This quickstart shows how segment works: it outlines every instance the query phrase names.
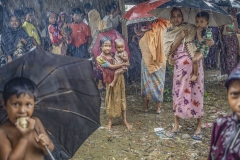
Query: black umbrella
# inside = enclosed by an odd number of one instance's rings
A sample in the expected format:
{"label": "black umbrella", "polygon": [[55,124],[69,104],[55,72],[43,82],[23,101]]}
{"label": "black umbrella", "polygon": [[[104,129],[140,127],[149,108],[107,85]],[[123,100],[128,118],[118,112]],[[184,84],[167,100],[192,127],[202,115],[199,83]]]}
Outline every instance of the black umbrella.
{"label": "black umbrella", "polygon": [[218,6],[214,4],[209,3],[202,0],[172,0],[170,1],[165,3],[159,6],[159,7],[152,11],[150,13],[157,17],[168,19],[170,18],[170,11],[171,11],[173,7],[177,7],[182,8],[182,11],[184,11],[184,20],[188,22],[188,23],[195,24],[196,22],[195,17],[198,12],[203,11],[208,11],[210,15],[210,17],[209,22],[210,20],[209,26],[221,26],[227,24],[232,23],[232,19],[231,17],[225,10]]}
{"label": "black umbrella", "polygon": [[[52,54],[39,49],[35,49],[30,52],[8,64],[0,68],[0,94],[2,93],[4,85],[7,81],[15,77],[25,77],[31,79],[38,86],[39,92],[35,107],[34,116],[39,117],[55,146],[53,153],[54,157],[59,160],[64,159],[68,159],[72,157],[81,145],[100,125],[100,107],[101,99],[92,72],[91,62],[87,60]],[[6,120],[7,116],[2,106],[0,106],[0,124]]]}
{"label": "black umbrella", "polygon": [[240,1],[238,0],[208,0],[208,2],[213,3],[219,6],[224,6],[234,8],[240,8]]}

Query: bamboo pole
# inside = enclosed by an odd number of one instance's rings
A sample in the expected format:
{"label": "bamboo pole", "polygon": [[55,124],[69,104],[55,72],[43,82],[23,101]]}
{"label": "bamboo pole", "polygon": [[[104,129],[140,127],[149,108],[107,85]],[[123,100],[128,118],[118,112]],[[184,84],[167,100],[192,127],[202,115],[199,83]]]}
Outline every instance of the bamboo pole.
{"label": "bamboo pole", "polygon": [[[125,40],[128,40],[128,33],[127,26],[125,21],[122,21],[122,32],[123,36],[127,39]],[[122,16],[125,12],[125,1],[123,0],[119,0],[119,5],[121,12]]]}

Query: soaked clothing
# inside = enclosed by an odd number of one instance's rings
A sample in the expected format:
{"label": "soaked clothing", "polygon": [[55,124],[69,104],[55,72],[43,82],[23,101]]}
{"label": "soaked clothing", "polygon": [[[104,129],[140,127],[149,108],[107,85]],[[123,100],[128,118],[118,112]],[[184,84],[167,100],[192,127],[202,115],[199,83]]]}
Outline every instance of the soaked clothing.
{"label": "soaked clothing", "polygon": [[212,47],[211,46],[208,54],[206,58],[204,59],[204,63],[207,68],[211,68],[216,69],[218,68],[218,58],[220,50],[219,43],[219,28],[217,27],[208,27],[213,29],[212,30],[213,39],[215,43]]}
{"label": "soaked clothing", "polygon": [[109,117],[118,117],[121,115],[122,111],[126,110],[126,104],[125,87],[125,83],[123,74],[120,74],[114,86],[114,87],[109,86],[109,82],[110,84],[113,80],[114,76],[114,70],[108,68],[106,67],[110,64],[114,64],[114,60],[113,58],[109,59],[101,55],[97,57],[97,63],[101,66],[103,73],[104,77],[104,81],[106,84],[106,95],[105,102],[106,112]]}
{"label": "soaked clothing", "polygon": [[36,28],[32,23],[25,21],[22,26],[22,27],[27,33],[30,37],[33,37],[36,41],[38,45],[41,45],[41,41],[37,30]]}
{"label": "soaked clothing", "polygon": [[147,97],[148,100],[152,100],[152,101],[157,103],[159,102],[163,102],[163,97],[165,78],[165,73],[166,67],[162,66],[159,70],[151,74],[149,73],[145,64],[143,60],[142,59],[141,76],[141,91],[143,96]]}
{"label": "soaked clothing", "polygon": [[[231,116],[222,117],[217,119],[214,124],[212,134],[211,140],[210,149],[208,160],[239,160],[240,158],[240,136],[239,134],[235,142],[234,141],[234,137],[235,139],[236,135],[240,128],[240,122],[236,115],[232,114]],[[232,148],[229,147],[233,144]]]}
{"label": "soaked clothing", "polygon": [[228,35],[224,35],[222,36],[223,42],[221,48],[222,46],[221,57],[221,74],[227,74],[229,75],[233,69],[237,66],[237,62],[238,50],[239,46],[237,37],[235,33],[233,34]]}
{"label": "soaked clothing", "polygon": [[193,118],[200,118],[204,115],[203,106],[204,84],[204,75],[202,61],[199,62],[198,78],[197,78],[196,82],[190,82],[190,79],[192,75],[192,60],[189,54],[186,49],[182,52],[182,43],[177,49],[174,54],[173,57],[175,64],[174,63],[173,84],[172,92],[173,94],[173,111],[175,115],[179,117],[184,119]]}
{"label": "soaked clothing", "polygon": [[[28,35],[22,28],[14,29],[9,27],[3,31],[1,42],[2,43],[1,46],[4,54],[13,56],[14,52],[16,52],[18,49],[18,52],[22,54],[23,53],[26,51],[31,49],[32,45],[32,41],[30,37]],[[21,38],[27,41],[27,45],[23,44],[22,43],[20,40]]]}

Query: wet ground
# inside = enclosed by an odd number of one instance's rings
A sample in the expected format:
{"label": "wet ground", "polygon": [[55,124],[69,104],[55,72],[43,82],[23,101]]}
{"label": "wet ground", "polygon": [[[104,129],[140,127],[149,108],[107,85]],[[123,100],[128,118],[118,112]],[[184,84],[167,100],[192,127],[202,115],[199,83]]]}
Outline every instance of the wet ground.
{"label": "wet ground", "polygon": [[[202,141],[196,141],[191,138],[194,132],[196,120],[192,119],[188,120],[181,120],[180,123],[181,127],[180,132],[175,138],[169,139],[162,135],[158,136],[154,130],[154,128],[163,128],[166,130],[171,130],[173,122],[172,102],[163,102],[163,109],[161,114],[156,114],[154,104],[150,104],[150,113],[144,113],[142,107],[142,100],[140,94],[140,83],[127,86],[126,96],[127,98],[127,117],[129,122],[133,124],[133,128],[132,131],[127,131],[120,118],[114,118],[112,130],[107,130],[103,127],[107,125],[107,118],[104,107],[104,100],[101,109],[101,127],[92,134],[84,143],[72,159],[73,160],[150,160],[192,160],[194,159],[203,160],[207,159],[211,135],[211,123],[220,115],[230,114],[231,112],[227,104],[226,91],[225,87],[213,82],[205,82],[205,95],[204,106],[205,114],[202,122],[208,126],[203,126],[204,137]],[[172,81],[170,77],[166,78],[165,97],[164,95],[165,101],[171,101],[171,85]]]}

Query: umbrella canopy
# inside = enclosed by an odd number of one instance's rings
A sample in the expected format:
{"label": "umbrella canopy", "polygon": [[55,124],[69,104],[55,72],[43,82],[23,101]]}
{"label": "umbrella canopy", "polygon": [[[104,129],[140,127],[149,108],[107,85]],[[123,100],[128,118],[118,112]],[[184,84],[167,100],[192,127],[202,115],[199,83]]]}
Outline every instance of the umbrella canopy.
{"label": "umbrella canopy", "polygon": [[173,7],[177,7],[182,8],[183,13],[184,17],[184,21],[189,22],[187,23],[195,24],[196,22],[195,17],[198,12],[202,11],[206,11],[209,13],[210,17],[209,22],[210,20],[209,26],[221,26],[227,24],[232,23],[232,17],[224,10],[220,7],[214,4],[209,3],[202,0],[172,0],[170,1],[165,3],[159,6],[154,10],[150,12],[152,14],[157,17],[168,19],[170,18],[170,11],[171,11]]}
{"label": "umbrella canopy", "polygon": [[240,8],[240,1],[238,0],[208,0],[208,2],[213,3],[219,6],[223,6],[235,8]]}
{"label": "umbrella canopy", "polygon": [[125,13],[122,17],[126,22],[127,25],[134,23],[149,21],[151,21],[156,19],[158,18],[153,15],[148,13],[149,12],[156,8],[158,6],[164,3],[170,1],[168,0],[152,0],[148,1],[138,4]]}
{"label": "umbrella canopy", "polygon": [[[72,157],[81,145],[100,125],[100,106],[101,100],[92,72],[92,66],[90,61],[81,59],[57,55],[38,49],[31,50],[32,51],[0,68],[0,100],[2,100],[2,93],[4,85],[6,82],[15,77],[23,77],[28,78],[35,82],[39,90],[33,115],[40,119],[53,142],[55,147],[53,154],[56,159],[68,159]],[[7,118],[7,114],[1,105],[0,107],[0,124],[4,122]]]}
{"label": "umbrella canopy", "polygon": [[89,48],[89,51],[95,58],[101,54],[100,47],[100,39],[104,36],[109,36],[112,40],[113,43],[112,44],[111,52],[114,53],[116,52],[114,41],[119,38],[124,40],[125,47],[125,51],[127,52],[129,57],[130,57],[130,53],[127,41],[126,40],[120,33],[113,29],[109,28],[109,29],[102,30],[97,32],[94,37],[93,40],[93,41]]}

